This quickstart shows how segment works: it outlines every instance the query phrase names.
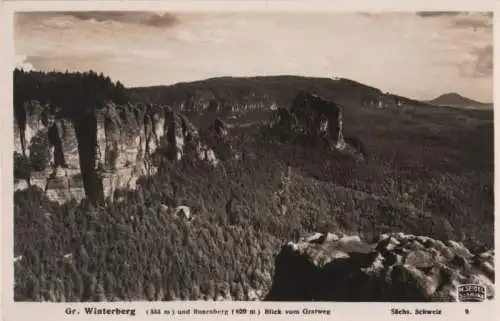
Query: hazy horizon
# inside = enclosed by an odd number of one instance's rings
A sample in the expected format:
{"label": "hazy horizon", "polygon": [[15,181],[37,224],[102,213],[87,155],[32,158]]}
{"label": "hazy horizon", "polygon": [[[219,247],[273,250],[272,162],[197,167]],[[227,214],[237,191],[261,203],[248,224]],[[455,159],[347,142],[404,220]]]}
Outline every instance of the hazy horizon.
{"label": "hazy horizon", "polygon": [[33,12],[29,13],[16,13],[14,31],[17,66],[29,70],[86,71],[91,69],[105,74],[129,87],[168,85],[217,77],[240,77],[290,75],[331,78],[336,77],[348,78],[396,94],[422,100],[431,100],[443,94],[453,92],[481,102],[493,102],[493,14],[484,12],[468,13],[452,12],[364,13],[181,13],[123,12]]}

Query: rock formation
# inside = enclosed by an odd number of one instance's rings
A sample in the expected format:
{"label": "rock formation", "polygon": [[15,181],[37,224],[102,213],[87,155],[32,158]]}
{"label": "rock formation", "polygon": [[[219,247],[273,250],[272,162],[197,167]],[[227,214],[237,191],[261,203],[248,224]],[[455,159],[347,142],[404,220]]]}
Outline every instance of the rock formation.
{"label": "rock formation", "polygon": [[50,199],[69,199],[74,197],[80,199],[84,193],[81,179],[75,133],[73,127],[69,121],[64,119],[57,119],[55,114],[57,110],[52,112],[48,106],[43,106],[37,103],[25,104],[24,112],[22,116],[23,122],[19,122],[19,117],[14,123],[14,145],[16,162],[15,166],[21,164],[26,175],[19,176],[15,174],[14,190],[24,189],[30,185],[45,190]]}
{"label": "rock formation", "polygon": [[218,159],[224,161],[235,159],[237,155],[232,145],[229,135],[229,128],[227,124],[223,121],[217,117],[214,122],[214,123],[200,133],[201,139],[206,149],[207,148],[217,155]]}
{"label": "rock formation", "polygon": [[344,145],[342,125],[343,125],[342,109],[340,105],[322,98],[314,94],[303,92],[299,92],[295,97],[290,111],[298,121],[295,127],[295,129],[312,138],[323,138],[334,144],[337,149],[341,149]]}
{"label": "rock formation", "polygon": [[311,144],[316,145],[321,143],[345,154],[349,154],[359,161],[367,160],[366,153],[362,142],[358,139],[353,137],[345,138],[344,135],[343,107],[341,105],[311,93],[300,91],[294,98],[290,109],[280,108],[276,111],[276,119],[272,127],[281,139],[295,139],[301,137],[307,139],[307,144]]}
{"label": "rock formation", "polygon": [[217,138],[223,139],[227,137],[228,133],[228,125],[223,121],[219,118],[217,118],[212,126],[214,132]]}
{"label": "rock formation", "polygon": [[[197,128],[190,123],[188,119],[167,106],[151,105],[117,105],[110,101],[94,112],[83,112],[73,120],[61,119],[50,107],[27,110],[25,114],[26,124],[23,129],[17,120],[14,125],[15,139],[16,163],[26,158],[29,165],[27,180],[23,180],[19,170],[16,170],[15,190],[25,189],[29,184],[37,186],[44,190],[49,198],[59,202],[64,202],[72,198],[79,200],[86,196],[94,200],[113,199],[115,191],[135,189],[139,178],[155,174],[164,161],[178,161],[184,158],[206,161],[215,167],[219,161],[218,152],[212,147],[220,145],[219,140],[224,146],[228,128],[222,123],[216,123],[216,130],[210,135],[201,137]],[[34,163],[33,159],[47,159],[47,162],[38,161]],[[34,155],[35,152],[43,155]]]}
{"label": "rock formation", "polygon": [[149,167],[148,159],[149,151],[154,151],[157,145],[151,145],[157,142],[154,126],[155,122],[151,119],[156,116],[153,112],[151,106],[142,106],[142,110],[133,105],[117,106],[110,101],[100,110],[96,114],[97,127],[96,166],[102,179],[104,197],[109,197],[113,200],[114,192],[121,189],[135,189],[137,180],[141,176],[155,174],[155,167]]}
{"label": "rock formation", "polygon": [[461,284],[478,284],[485,287],[487,299],[494,298],[494,250],[478,253],[473,253],[461,243],[450,241],[444,242],[423,236],[417,236],[400,233],[384,234],[380,236],[378,241],[372,244],[365,243],[356,236],[317,233],[311,237],[286,244],[276,258],[275,274],[272,287],[265,300],[273,301],[383,301],[394,302],[457,301],[457,287]]}

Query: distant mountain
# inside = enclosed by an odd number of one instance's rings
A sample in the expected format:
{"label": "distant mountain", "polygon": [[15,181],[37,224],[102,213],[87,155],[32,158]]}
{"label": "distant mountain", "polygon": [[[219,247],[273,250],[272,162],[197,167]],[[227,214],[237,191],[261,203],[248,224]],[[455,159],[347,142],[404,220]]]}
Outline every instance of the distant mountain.
{"label": "distant mountain", "polygon": [[458,107],[479,108],[483,108],[492,107],[492,103],[485,103],[476,101],[463,96],[457,93],[446,93],[432,100],[428,101],[428,103],[435,105],[447,106]]}

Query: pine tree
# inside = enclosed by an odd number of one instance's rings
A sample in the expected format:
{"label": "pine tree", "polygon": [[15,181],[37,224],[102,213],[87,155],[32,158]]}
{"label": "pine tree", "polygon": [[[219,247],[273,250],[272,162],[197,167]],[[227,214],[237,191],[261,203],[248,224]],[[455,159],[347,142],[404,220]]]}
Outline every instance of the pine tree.
{"label": "pine tree", "polygon": [[106,296],[106,291],[104,290],[104,286],[100,283],[98,283],[95,288],[94,296],[93,297],[93,301],[102,302],[108,301],[107,297]]}
{"label": "pine tree", "polygon": [[146,285],[145,294],[146,298],[148,301],[152,301],[156,300],[157,296],[155,288],[155,284],[154,286],[153,282],[149,282],[145,281],[147,282]]}
{"label": "pine tree", "polygon": [[116,290],[117,286],[115,278],[111,271],[107,270],[109,271],[106,271],[104,279],[104,287],[105,293],[110,294],[111,294],[118,292]]}
{"label": "pine tree", "polygon": [[168,301],[178,301],[179,299],[177,293],[175,289],[169,289],[167,294],[166,299]]}
{"label": "pine tree", "polygon": [[199,300],[203,298],[200,288],[198,284],[193,284],[191,288],[191,296],[190,294],[191,300]]}

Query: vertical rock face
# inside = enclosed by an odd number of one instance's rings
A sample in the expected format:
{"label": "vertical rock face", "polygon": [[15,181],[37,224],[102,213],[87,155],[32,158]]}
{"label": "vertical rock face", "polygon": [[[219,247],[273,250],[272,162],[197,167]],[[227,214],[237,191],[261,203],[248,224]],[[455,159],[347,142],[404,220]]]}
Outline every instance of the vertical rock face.
{"label": "vertical rock face", "polygon": [[[21,141],[21,130],[18,121],[16,119],[13,121],[13,125],[14,145],[14,152],[20,155],[23,155],[23,147]],[[25,135],[24,131],[23,133],[23,137]]]}
{"label": "vertical rock face", "polygon": [[80,167],[78,148],[78,142],[73,124],[68,119],[57,119],[53,130],[54,140],[59,139],[60,145],[60,156],[58,150],[54,146],[55,160],[55,169],[53,177],[49,184],[47,192],[50,199],[56,200],[61,202],[73,198],[79,201],[85,196],[85,192]]}
{"label": "vertical rock face", "polygon": [[112,103],[108,103],[104,108],[96,113],[97,125],[97,144],[96,148],[97,160],[97,167],[101,176],[103,181],[104,197],[112,197],[115,191],[121,189],[135,189],[137,180],[140,176],[148,174],[145,168],[146,155],[153,131],[146,116],[147,112],[133,109],[135,108],[129,105],[125,106],[117,106]]}
{"label": "vertical rock face", "polygon": [[158,115],[150,115],[147,110],[141,110],[137,107],[129,105],[123,106],[117,106],[112,103],[108,103],[103,109],[96,112],[97,126],[97,148],[98,162],[103,169],[108,170],[114,170],[131,166],[140,161],[143,161],[147,152],[155,148],[154,143],[158,140],[155,136],[155,130],[152,125],[154,121],[152,117]]}
{"label": "vertical rock face", "polygon": [[422,302],[437,301],[458,301],[458,285],[463,284],[478,284],[486,288],[486,299],[494,299],[494,254],[492,250],[481,253],[471,253],[463,244],[452,241],[443,242],[429,237],[410,235],[402,233],[383,234],[376,243],[368,244],[362,241],[356,236],[317,233],[317,235],[284,246],[276,258],[276,265],[273,285],[266,299],[272,301],[390,301]]}
{"label": "vertical rock face", "polygon": [[313,138],[325,138],[336,144],[342,143],[342,111],[341,107],[333,102],[324,99],[316,95],[304,92],[299,92],[294,99],[292,105],[291,110],[298,122],[297,126],[298,130]]}
{"label": "vertical rock face", "polygon": [[162,142],[161,150],[168,159],[173,160],[179,160],[185,157],[186,159],[204,161],[213,166],[217,166],[221,160],[225,160],[229,159],[227,152],[232,152],[232,149],[223,148],[228,146],[227,133],[227,125],[221,122],[216,120],[215,124],[200,132],[186,117],[174,112],[170,109],[166,109],[165,116],[166,138]]}
{"label": "vertical rock face", "polygon": [[305,92],[299,92],[292,101],[292,105],[290,109],[280,108],[276,111],[276,121],[272,126],[276,131],[280,137],[288,139],[295,137],[302,137],[307,138],[309,143],[316,144],[324,142],[329,146],[340,152],[351,155],[358,160],[366,160],[366,154],[362,142],[353,137],[347,138],[344,135],[344,123],[342,107],[338,104],[323,98],[317,95]]}
{"label": "vertical rock face", "polygon": [[79,172],[78,144],[74,126],[72,124],[70,120],[64,119],[57,119],[55,124],[57,128],[57,133],[59,137],[61,142],[62,154],[63,160],[66,166],[61,166],[71,170],[75,170]]}
{"label": "vertical rock face", "polygon": [[217,118],[211,128],[215,134],[217,138],[223,139],[227,137],[228,133],[228,128],[227,124],[223,121],[221,119]]}
{"label": "vertical rock face", "polygon": [[14,126],[15,142],[15,152],[21,155],[26,155],[24,166],[29,167],[29,180],[15,179],[14,188],[16,190],[27,188],[29,182],[45,191],[49,198],[57,201],[75,198],[79,201],[84,195],[83,185],[81,179],[76,137],[73,126],[68,120],[56,119],[48,106],[35,105],[28,105],[23,116],[25,123],[24,131],[17,121]]}
{"label": "vertical rock face", "polygon": [[28,102],[23,104],[23,107],[17,108],[17,114],[14,121],[14,131],[15,135],[14,140],[15,151],[25,156],[29,157],[29,145],[34,136],[47,127],[43,122],[43,116],[46,116],[45,106],[42,106],[35,102]]}
{"label": "vertical rock face", "polygon": [[[216,149],[219,142],[226,145],[227,127],[221,122],[216,122],[209,135],[200,136],[198,129],[190,123],[188,119],[166,106],[150,105],[119,105],[109,102],[103,108],[93,112],[84,112],[73,120],[57,119],[49,113],[27,113],[27,128],[36,131],[36,135],[32,135],[24,153],[31,156],[27,159],[48,159],[44,162],[31,162],[31,183],[46,191],[48,197],[59,202],[64,202],[72,198],[79,200],[85,196],[95,201],[101,201],[107,198],[112,199],[117,190],[128,190],[136,188],[137,180],[142,176],[154,175],[165,161],[175,162],[184,158],[205,161],[214,166],[218,164],[220,158]],[[16,124],[14,128],[17,138],[15,143],[18,159],[23,152],[21,128]],[[19,179],[16,183],[16,189],[25,189],[28,183]]]}
{"label": "vertical rock face", "polygon": [[300,135],[307,138],[312,142],[326,141],[338,149],[343,148],[345,143],[343,137],[343,119],[341,106],[333,102],[322,98],[314,94],[301,91],[293,98],[291,109],[279,108],[276,113],[277,117],[276,123],[272,125],[285,134]]}
{"label": "vertical rock face", "polygon": [[31,108],[27,108],[25,129],[24,132],[24,137],[21,137],[21,141],[23,138],[26,143],[26,148],[24,152],[28,157],[30,156],[31,146],[34,139],[36,139],[35,137],[42,135],[46,135],[47,126],[43,121],[43,107],[36,107]]}
{"label": "vertical rock face", "polygon": [[200,155],[200,159],[204,159],[215,165],[221,160],[225,161],[233,159],[237,159],[237,156],[229,138],[229,129],[227,124],[218,117],[211,126],[202,131],[200,145],[202,150],[205,154],[202,158]]}
{"label": "vertical rock face", "polygon": [[169,108],[165,110],[166,134],[167,136],[165,142],[167,159],[179,161],[188,151],[189,147],[191,147],[198,135],[197,129],[189,123],[185,117],[175,112]]}

